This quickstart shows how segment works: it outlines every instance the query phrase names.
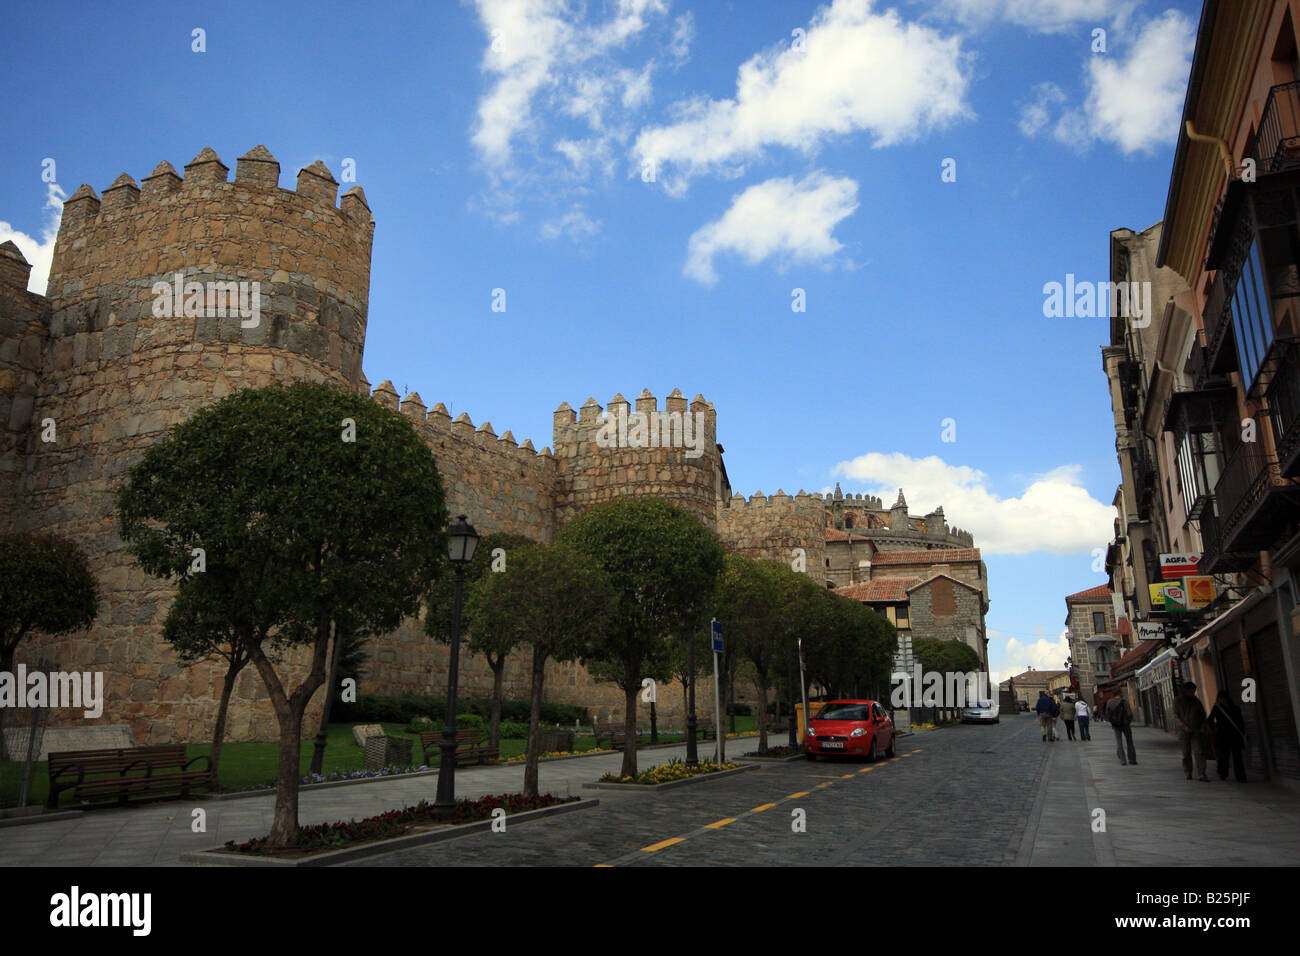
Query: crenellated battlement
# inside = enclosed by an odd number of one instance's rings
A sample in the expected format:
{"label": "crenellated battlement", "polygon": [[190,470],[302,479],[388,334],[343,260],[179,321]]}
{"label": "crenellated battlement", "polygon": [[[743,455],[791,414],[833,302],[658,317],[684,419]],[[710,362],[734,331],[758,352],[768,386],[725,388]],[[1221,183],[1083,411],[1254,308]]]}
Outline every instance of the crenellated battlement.
{"label": "crenellated battlement", "polygon": [[793,497],[780,489],[768,498],[761,490],[756,492],[748,499],[737,493],[732,495],[725,504],[727,509],[737,509],[739,513],[749,508],[759,508],[770,509],[775,507],[806,508],[812,513],[821,514],[824,509],[824,502],[822,493],[808,493],[801,488]]}
{"label": "crenellated battlement", "polygon": [[689,403],[680,389],[675,388],[667,397],[661,409],[656,397],[644,388],[632,404],[619,392],[603,407],[591,396],[576,413],[566,401],[553,414],[553,444],[557,457],[575,457],[607,450],[681,449],[689,460],[716,453],[716,412],[712,403],[699,394]]}
{"label": "crenellated battlement", "polygon": [[413,391],[399,401],[397,392],[391,381],[384,380],[370,392],[370,397],[378,403],[410,420],[422,436],[434,442],[453,439],[469,443],[481,450],[511,456],[518,461],[527,463],[539,459],[553,459],[551,449],[545,446],[541,452],[536,451],[530,438],[518,443],[509,429],[498,437],[490,422],[484,422],[476,427],[468,414],[463,412],[453,420],[442,402],[427,409],[418,392]]}

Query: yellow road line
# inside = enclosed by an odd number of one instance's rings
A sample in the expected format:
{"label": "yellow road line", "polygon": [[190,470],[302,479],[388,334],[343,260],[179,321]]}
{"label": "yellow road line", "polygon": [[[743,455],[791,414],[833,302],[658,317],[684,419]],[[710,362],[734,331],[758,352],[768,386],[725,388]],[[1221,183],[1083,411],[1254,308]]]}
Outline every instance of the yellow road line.
{"label": "yellow road line", "polygon": [[840,777],[839,779],[851,779],[853,775],[854,774],[848,773],[850,774],[845,774]]}
{"label": "yellow road line", "polygon": [[604,863],[595,864],[593,868],[612,868],[612,864]]}
{"label": "yellow road line", "polygon": [[646,847],[641,848],[643,852],[654,852],[684,841],[684,837],[674,837]]}
{"label": "yellow road line", "polygon": [[864,773],[869,772],[876,768],[872,767],[866,767],[859,770],[858,773]]}
{"label": "yellow road line", "polygon": [[767,803],[752,809],[750,812],[754,813],[761,812],[776,806],[776,803]]}
{"label": "yellow road line", "polygon": [[807,796],[810,791],[803,791],[790,794],[787,797],[787,799],[799,798],[800,797]]}
{"label": "yellow road line", "polygon": [[726,818],[704,826],[707,829],[717,829],[727,825],[730,823],[735,822],[736,818]]}
{"label": "yellow road line", "polygon": [[819,789],[829,787],[833,783],[828,781],[817,785],[815,785],[814,789]]}

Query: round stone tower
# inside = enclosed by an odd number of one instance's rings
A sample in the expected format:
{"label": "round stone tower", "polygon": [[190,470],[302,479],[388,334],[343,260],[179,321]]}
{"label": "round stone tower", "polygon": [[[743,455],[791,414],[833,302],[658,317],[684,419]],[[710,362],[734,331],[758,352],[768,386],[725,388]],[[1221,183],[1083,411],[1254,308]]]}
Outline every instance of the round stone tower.
{"label": "round stone tower", "polygon": [[[239,159],[233,183],[219,157],[207,147],[179,175],[163,161],[139,186],[124,172],[104,191],[102,200],[85,184],[65,203],[48,282],[49,334],[32,419],[44,426],[28,448],[15,528],[59,534],[80,544],[106,596],[95,624],[87,633],[35,642],[23,649],[28,660],[47,655],[62,670],[105,670],[104,723],[129,723],[139,744],[201,738],[215,711],[222,671],[214,666],[179,667],[159,636],[174,590],[134,567],[116,531],[111,498],[125,472],[166,429],[238,389],[291,380],[332,381],[354,390],[360,388],[374,222],[360,186],[351,188],[336,207],[337,182],[319,161],[299,172],[295,190],[278,188],[279,163],[260,145]],[[271,709],[231,707],[231,738],[274,737]],[[243,674],[235,698],[265,696],[256,675]]]}

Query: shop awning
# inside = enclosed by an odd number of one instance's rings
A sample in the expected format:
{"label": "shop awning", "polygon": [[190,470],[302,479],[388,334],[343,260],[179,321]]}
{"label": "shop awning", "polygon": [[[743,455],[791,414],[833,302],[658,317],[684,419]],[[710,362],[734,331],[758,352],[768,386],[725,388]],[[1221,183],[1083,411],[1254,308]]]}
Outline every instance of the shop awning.
{"label": "shop awning", "polygon": [[1108,682],[1112,683],[1130,678],[1134,670],[1148,663],[1151,659],[1165,643],[1162,639],[1149,639],[1142,641],[1123,656],[1111,669]]}

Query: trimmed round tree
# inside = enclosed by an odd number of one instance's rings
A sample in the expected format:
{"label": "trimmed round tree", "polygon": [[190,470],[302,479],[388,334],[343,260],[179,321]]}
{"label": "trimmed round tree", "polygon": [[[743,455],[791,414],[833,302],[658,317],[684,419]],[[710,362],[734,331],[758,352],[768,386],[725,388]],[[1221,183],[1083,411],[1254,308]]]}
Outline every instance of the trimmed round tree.
{"label": "trimmed round tree", "polygon": [[517,550],[500,573],[483,574],[471,590],[467,604],[471,612],[471,631],[483,632],[496,641],[528,645],[531,650],[531,701],[523,794],[537,796],[540,747],[540,716],[544,693],[545,666],[548,660],[571,661],[582,657],[604,636],[615,597],[606,577],[590,557],[561,545],[548,547],[538,545]]}
{"label": "trimmed round tree", "polygon": [[[0,672],[13,673],[16,649],[23,638],[33,631],[56,635],[88,628],[96,618],[98,599],[97,585],[84,557],[74,543],[57,537],[20,534],[0,535]],[[5,756],[2,730],[6,708],[0,707],[0,757]]]}
{"label": "trimmed round tree", "polygon": [[[243,646],[267,688],[279,725],[278,788],[269,846],[282,849],[298,842],[298,785],[303,716],[311,698],[327,679],[332,623],[343,621],[357,634],[386,634],[416,612],[446,563],[444,537],[447,517],[442,486],[432,453],[407,420],[365,397],[322,384],[297,383],[237,392],[171,429],[129,472],[116,497],[122,537],[146,573],[176,580],[181,594],[169,616],[174,634],[196,622],[210,633],[220,628]],[[279,653],[291,647],[310,651],[310,670],[296,686]]]}
{"label": "trimmed round tree", "polygon": [[611,681],[624,690],[626,743],[621,776],[637,775],[637,697],[645,677],[666,680],[673,670],[667,636],[704,626],[724,554],[716,535],[685,510],[657,497],[621,499],[589,510],[575,517],[561,532],[560,541],[589,556],[607,574],[615,596],[612,621],[584,664],[594,676]]}

